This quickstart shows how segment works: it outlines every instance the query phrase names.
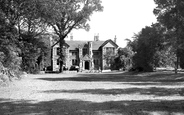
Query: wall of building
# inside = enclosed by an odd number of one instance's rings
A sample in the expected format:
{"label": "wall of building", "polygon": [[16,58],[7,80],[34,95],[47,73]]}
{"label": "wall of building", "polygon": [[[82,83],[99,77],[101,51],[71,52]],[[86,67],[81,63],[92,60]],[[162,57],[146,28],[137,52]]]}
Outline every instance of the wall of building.
{"label": "wall of building", "polygon": [[59,57],[57,54],[57,48],[58,48],[60,47],[56,46],[54,48],[53,46],[53,50],[52,54],[53,52],[52,57],[53,67],[53,71],[59,71],[59,65],[57,65],[57,61]]}
{"label": "wall of building", "polygon": [[114,54],[116,54],[117,51],[115,46],[111,43],[110,42],[108,43],[104,46],[103,46],[102,50],[102,54],[103,54],[102,58],[103,62],[102,60],[102,67],[104,71],[106,69],[105,66],[108,66],[105,59],[104,60],[104,55],[106,55],[106,53],[108,50],[109,49],[113,49],[114,50]]}

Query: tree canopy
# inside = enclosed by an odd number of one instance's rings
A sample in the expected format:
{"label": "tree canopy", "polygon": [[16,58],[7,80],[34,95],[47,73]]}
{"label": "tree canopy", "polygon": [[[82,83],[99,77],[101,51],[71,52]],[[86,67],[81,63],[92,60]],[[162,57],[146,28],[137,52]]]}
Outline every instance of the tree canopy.
{"label": "tree canopy", "polygon": [[99,0],[51,0],[53,1],[47,0],[39,0],[43,2],[41,2],[42,7],[41,10],[41,15],[43,19],[48,25],[52,27],[56,35],[57,35],[62,39],[63,39],[70,33],[72,29],[84,29],[89,30],[89,26],[88,21],[90,20],[90,16],[95,12],[104,10],[103,9],[103,7],[101,5],[101,1]]}
{"label": "tree canopy", "polygon": [[184,1],[180,0],[154,0],[157,5],[158,6],[154,9],[154,13],[157,17],[158,22],[168,29],[166,31],[166,39],[168,43],[172,46],[174,50],[173,50],[176,55],[176,69],[177,71],[179,61],[180,53],[179,55],[180,50],[183,50],[184,48],[184,32],[183,34],[184,28]]}
{"label": "tree canopy", "polygon": [[158,51],[162,48],[163,39],[163,35],[164,29],[160,24],[156,23],[157,24],[152,24],[152,26],[148,26],[142,29],[141,32],[140,32],[134,36],[134,40],[131,42],[129,42],[128,46],[131,47],[133,52],[134,52],[134,56],[132,58],[133,68],[138,68],[142,71],[153,71],[154,67],[155,67],[158,60],[156,53]]}
{"label": "tree canopy", "polygon": [[[45,30],[45,24],[41,20],[39,16],[38,7],[39,9],[37,0],[30,1],[28,0],[0,0],[0,55],[1,53],[0,63],[2,71],[7,71],[3,74],[10,76],[17,76],[20,71],[24,71],[29,72],[32,67],[31,65],[36,65],[37,60],[38,62],[38,57],[44,53],[40,53],[42,52],[47,52],[48,46],[47,48],[47,43],[44,43],[40,36],[42,35]],[[45,53],[44,56],[45,56],[49,53]],[[29,68],[29,70],[27,69],[25,68]]]}

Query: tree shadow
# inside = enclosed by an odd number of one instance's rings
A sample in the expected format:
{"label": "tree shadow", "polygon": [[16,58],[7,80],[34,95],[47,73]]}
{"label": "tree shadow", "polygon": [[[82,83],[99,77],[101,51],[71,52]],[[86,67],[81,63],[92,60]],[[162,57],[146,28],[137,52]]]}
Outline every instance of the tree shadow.
{"label": "tree shadow", "polygon": [[135,94],[146,95],[163,96],[171,96],[173,95],[184,96],[184,88],[175,88],[171,89],[165,88],[160,88],[153,87],[149,88],[135,88],[119,89],[91,89],[75,90],[49,90],[41,92],[42,93],[85,93],[89,94],[106,95],[113,95],[130,94]]}
{"label": "tree shadow", "polygon": [[116,73],[111,74],[107,73],[99,74],[79,74],[74,77],[63,77],[51,78],[53,77],[47,78],[49,77],[41,78],[36,78],[40,80],[53,81],[72,81],[89,82],[163,82],[167,83],[180,82],[184,82],[184,73],[175,74],[170,72],[163,72],[141,73],[134,73],[124,72],[126,73],[122,73],[114,74]]}
{"label": "tree shadow", "polygon": [[179,113],[184,113],[184,101],[163,101],[159,102],[143,101],[115,101],[99,103],[88,102],[76,100],[54,100],[52,101],[42,102],[36,103],[32,103],[25,101],[17,103],[13,102],[6,102],[0,103],[0,114],[3,115],[18,115],[29,114],[50,115],[98,115],[113,114],[134,115],[149,115],[150,112],[164,112],[168,114]]}
{"label": "tree shadow", "polygon": [[177,82],[179,81],[175,81],[169,82],[171,81],[161,82],[162,81],[157,82],[155,81],[151,82],[147,81],[149,82],[123,82],[123,84],[133,85],[140,86],[144,86],[142,85],[146,86],[150,85],[159,86],[167,86],[165,85],[169,86],[174,85],[180,85],[184,83],[181,81]]}

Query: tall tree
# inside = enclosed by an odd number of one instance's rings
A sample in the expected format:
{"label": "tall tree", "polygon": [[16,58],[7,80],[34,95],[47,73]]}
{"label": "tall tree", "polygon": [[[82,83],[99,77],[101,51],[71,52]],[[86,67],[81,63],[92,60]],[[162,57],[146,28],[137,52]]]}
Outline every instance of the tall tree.
{"label": "tall tree", "polygon": [[157,19],[159,22],[160,23],[167,28],[167,37],[169,42],[172,46],[174,49],[174,54],[175,52],[177,59],[176,57],[175,72],[176,74],[177,72],[179,60],[179,50],[182,50],[184,47],[184,32],[183,34],[184,28],[184,1],[182,0],[154,0],[157,5],[158,6],[154,9],[154,13],[157,17]]}
{"label": "tall tree", "polygon": [[21,7],[23,7],[22,14],[19,20],[20,20],[17,26],[19,33],[19,47],[21,48],[22,64],[22,68],[26,71],[31,73],[36,72],[40,70],[42,70],[43,66],[41,67],[43,60],[44,62],[44,57],[50,52],[46,51],[49,49],[48,43],[44,42],[49,37],[45,36],[45,40],[43,39],[43,35],[45,34],[46,30],[46,26],[47,27],[45,23],[43,23],[41,16],[40,18],[40,14],[39,9],[41,4],[40,3],[38,0],[31,0],[33,1],[25,0]]}
{"label": "tall tree", "polygon": [[2,52],[4,58],[1,59],[2,65],[12,71],[15,71],[20,69],[20,66],[21,60],[18,54],[19,54],[20,50],[17,44],[18,44],[17,28],[15,26],[17,23],[17,17],[18,17],[16,12],[15,3],[19,2],[18,1],[18,0],[16,2],[9,0],[0,0],[0,52]]}
{"label": "tall tree", "polygon": [[[9,67],[11,66],[9,65],[16,65],[12,63],[14,63],[16,58],[15,57],[21,56],[22,58],[22,65],[27,66],[25,63],[29,62],[31,59],[30,65],[35,65],[36,62],[38,57],[42,54],[44,54],[39,51],[45,52],[42,50],[46,48],[42,41],[40,41],[40,36],[45,29],[45,24],[41,20],[39,12],[38,8],[39,9],[40,8],[38,0],[31,0],[33,1],[27,0],[0,0],[0,52],[4,51],[3,52],[6,56],[5,60],[3,62],[4,66]],[[29,61],[26,59],[30,59]],[[30,68],[32,67],[27,67]]]}
{"label": "tall tree", "polygon": [[155,55],[156,51],[157,51],[161,48],[162,44],[163,32],[163,28],[157,23],[155,24],[154,24],[150,27],[146,27],[142,29],[142,30],[139,34],[135,36],[135,40],[132,42],[133,50],[135,53],[134,57],[133,58],[133,65],[135,68],[139,68],[144,71],[153,71],[155,64],[156,59]]}
{"label": "tall tree", "polygon": [[62,50],[64,42],[65,37],[74,29],[82,29],[89,30],[90,27],[89,26],[88,21],[90,20],[90,16],[95,12],[102,11],[103,9],[102,5],[100,0],[40,0],[41,4],[42,2],[41,12],[40,10],[41,14],[42,17],[45,21],[54,31],[56,35],[58,35],[59,38],[57,43],[61,44],[60,45],[60,60],[61,58],[60,65],[60,71],[62,71],[63,61],[62,63],[63,55]]}

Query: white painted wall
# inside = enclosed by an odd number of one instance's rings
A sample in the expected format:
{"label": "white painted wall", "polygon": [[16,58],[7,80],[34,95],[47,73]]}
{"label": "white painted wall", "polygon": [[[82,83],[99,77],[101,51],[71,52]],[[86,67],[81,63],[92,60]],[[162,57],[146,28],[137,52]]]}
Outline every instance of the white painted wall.
{"label": "white painted wall", "polygon": [[113,44],[109,42],[103,47],[114,47],[114,45],[111,45]]}

